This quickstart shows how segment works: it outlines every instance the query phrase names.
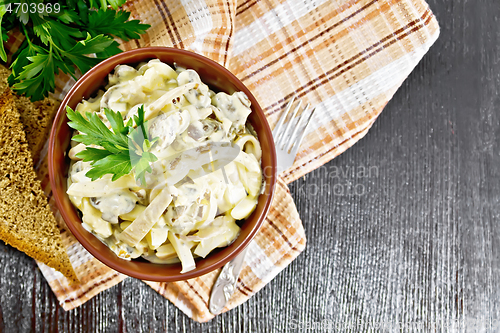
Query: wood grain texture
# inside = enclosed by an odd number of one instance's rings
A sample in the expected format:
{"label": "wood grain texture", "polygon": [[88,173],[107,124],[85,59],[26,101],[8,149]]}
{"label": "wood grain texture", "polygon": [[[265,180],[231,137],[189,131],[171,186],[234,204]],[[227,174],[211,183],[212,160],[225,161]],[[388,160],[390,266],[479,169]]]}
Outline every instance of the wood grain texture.
{"label": "wood grain texture", "polygon": [[308,237],[308,244],[304,253],[255,296],[243,305],[204,324],[194,322],[139,280],[130,279],[100,294],[81,307],[68,312],[63,311],[33,261],[10,247],[0,244],[0,331],[11,332],[298,332],[293,328],[331,320],[335,332],[393,332],[496,332],[500,331],[500,161],[500,8],[498,1],[428,0],[441,25],[441,36],[391,101],[366,137],[346,152],[325,166],[290,185]]}

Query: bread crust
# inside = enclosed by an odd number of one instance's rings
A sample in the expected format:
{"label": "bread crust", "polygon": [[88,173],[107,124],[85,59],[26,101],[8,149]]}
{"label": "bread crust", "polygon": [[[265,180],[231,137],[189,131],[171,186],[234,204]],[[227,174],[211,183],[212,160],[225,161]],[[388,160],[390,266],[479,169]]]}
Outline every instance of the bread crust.
{"label": "bread crust", "polygon": [[[53,98],[48,97],[42,100],[32,103],[27,97],[14,94],[13,95],[17,110],[20,115],[20,119],[24,129],[34,165],[36,166],[40,159],[40,155],[48,138],[51,126],[52,123],[60,103]],[[0,64],[0,92],[5,91],[8,87],[7,79],[12,72],[4,66]]]}
{"label": "bread crust", "polygon": [[77,278],[62,242],[62,238],[55,219],[48,205],[47,200],[40,183],[33,168],[33,163],[23,127],[20,121],[20,116],[16,109],[14,98],[9,88],[0,97],[0,238],[6,243],[22,251],[31,257],[61,272],[71,281],[76,282]]}

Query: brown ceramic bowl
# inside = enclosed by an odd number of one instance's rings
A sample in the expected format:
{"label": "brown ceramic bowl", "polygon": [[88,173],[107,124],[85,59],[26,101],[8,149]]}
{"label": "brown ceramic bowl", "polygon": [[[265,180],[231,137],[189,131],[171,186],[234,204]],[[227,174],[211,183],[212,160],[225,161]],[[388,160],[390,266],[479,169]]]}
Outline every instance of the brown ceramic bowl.
{"label": "brown ceramic bowl", "polygon": [[[253,95],[233,74],[217,63],[200,55],[188,51],[164,47],[150,47],[123,52],[100,63],[80,78],[65,97],[56,115],[50,136],[49,149],[49,173],[52,189],[58,208],[68,227],[82,245],[97,259],[118,272],[143,280],[166,282],[190,279],[210,272],[222,266],[240,253],[251,241],[262,224],[271,204],[276,180],[276,155],[271,131],[263,112]],[[66,192],[69,161],[67,154],[72,132],[68,125],[65,108],[68,105],[74,109],[80,101],[93,96],[105,83],[109,75],[119,63],[134,66],[141,62],[156,58],[171,65],[175,63],[183,67],[193,69],[198,72],[203,82],[207,84],[215,91],[222,91],[230,94],[236,91],[243,91],[250,99],[252,106],[252,112],[249,117],[249,121],[257,132],[263,151],[262,160],[265,182],[265,191],[259,198],[257,206],[252,215],[241,224],[241,232],[237,239],[228,247],[216,249],[205,258],[196,260],[196,269],[181,275],[181,264],[162,265],[151,263],[141,259],[127,261],[118,257],[93,235],[83,228],[77,210],[72,204]]]}

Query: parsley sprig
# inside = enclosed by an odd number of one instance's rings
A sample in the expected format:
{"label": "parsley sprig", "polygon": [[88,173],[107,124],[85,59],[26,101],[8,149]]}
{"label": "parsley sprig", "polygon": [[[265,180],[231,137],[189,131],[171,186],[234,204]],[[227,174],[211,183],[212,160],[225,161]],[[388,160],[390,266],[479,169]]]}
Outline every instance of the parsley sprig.
{"label": "parsley sprig", "polygon": [[89,147],[75,155],[87,162],[91,162],[92,167],[85,175],[94,181],[106,174],[112,174],[112,182],[134,170],[136,180],[140,180],[143,186],[146,186],[145,172],[152,172],[150,163],[159,160],[150,150],[158,138],[151,138],[148,129],[148,121],[144,121],[144,110],[143,105],[138,109],[138,113],[125,124],[121,114],[108,108],[104,109],[105,115],[111,126],[112,131],[108,128],[97,114],[87,112],[85,116],[67,106],[66,109],[70,127],[80,132],[71,139],[89,146],[94,144],[102,148]]}
{"label": "parsley sprig", "polygon": [[13,56],[11,65],[12,73],[9,79],[9,83],[18,94],[24,94],[34,101],[42,99],[55,89],[55,76],[61,71],[72,76],[76,79],[77,74],[76,70],[83,74],[102,60],[121,52],[114,37],[127,41],[131,39],[138,39],[150,26],[146,24],[142,24],[137,20],[129,20],[130,12],[118,9],[127,0],[60,0],[56,2],[48,0],[0,0],[0,57],[5,63],[7,59],[4,43],[8,37],[7,31],[18,28],[25,37],[24,42]]}

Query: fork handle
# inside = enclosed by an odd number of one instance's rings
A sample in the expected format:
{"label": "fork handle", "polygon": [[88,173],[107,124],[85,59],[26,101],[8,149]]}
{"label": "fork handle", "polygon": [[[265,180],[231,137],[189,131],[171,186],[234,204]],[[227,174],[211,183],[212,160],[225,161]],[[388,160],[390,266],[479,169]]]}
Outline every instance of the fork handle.
{"label": "fork handle", "polygon": [[243,265],[244,260],[249,247],[248,245],[245,249],[232,260],[225,265],[222,269],[212,289],[209,302],[209,309],[212,314],[216,315],[221,313],[226,304],[229,300],[234,292],[237,280]]}

